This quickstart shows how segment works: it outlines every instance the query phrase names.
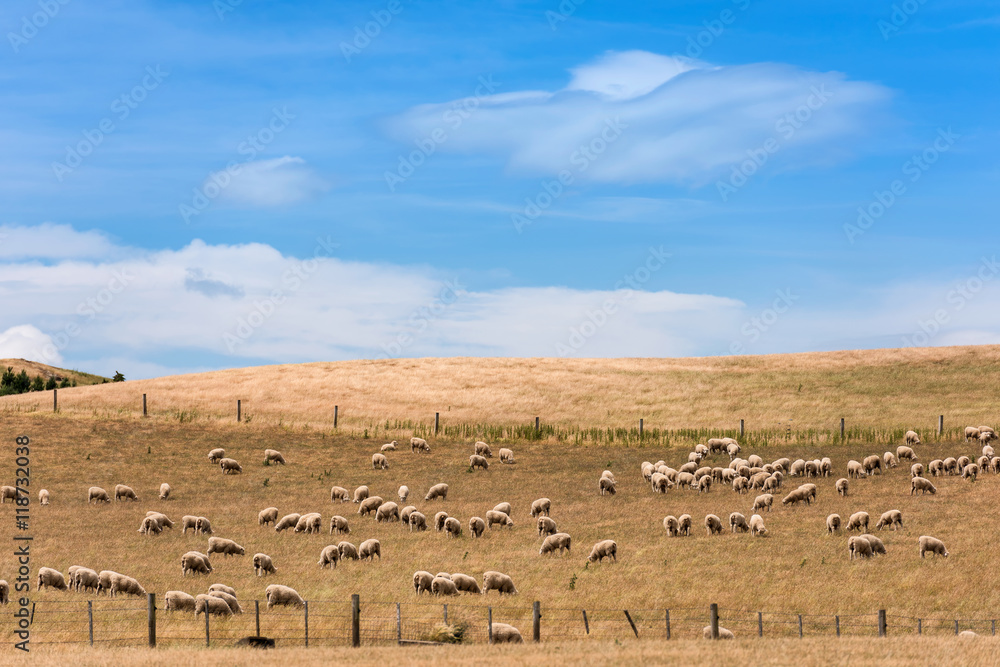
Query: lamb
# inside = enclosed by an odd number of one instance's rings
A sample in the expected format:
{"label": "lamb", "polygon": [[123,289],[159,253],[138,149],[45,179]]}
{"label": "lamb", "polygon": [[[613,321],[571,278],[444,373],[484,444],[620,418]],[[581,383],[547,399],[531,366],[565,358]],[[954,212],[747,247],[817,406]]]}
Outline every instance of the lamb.
{"label": "lamb", "polygon": [[362,502],[359,507],[358,514],[364,516],[376,511],[385,501],[379,496],[371,496]]}
{"label": "lamb", "polygon": [[374,560],[374,556],[378,556],[381,561],[381,550],[380,541],[376,539],[368,539],[361,543],[358,550],[359,558],[362,560]]}
{"label": "lamb", "polygon": [[216,537],[210,537],[209,541],[207,554],[210,556],[214,553],[226,555],[245,555],[245,549],[234,541],[229,539]]}
{"label": "lamb", "polygon": [[616,495],[616,485],[614,480],[602,476],[599,481],[599,487],[600,495],[604,496],[605,494]]}
{"label": "lamb", "polygon": [[[729,630],[718,625],[718,634],[717,639],[728,640],[734,639],[734,634]],[[706,639],[713,639],[711,626],[706,626],[703,629],[703,637]]]}
{"label": "lamb", "polygon": [[423,592],[431,593],[431,587],[434,577],[431,573],[424,571],[416,571],[413,576],[413,586],[416,594],[418,595]]}
{"label": "lamb", "polygon": [[46,567],[42,567],[38,570],[36,590],[40,590],[44,587],[50,587],[59,590],[67,591],[68,587],[65,581],[63,574],[57,570]]}
{"label": "lamb", "polygon": [[260,577],[266,574],[275,574],[276,570],[273,564],[271,557],[266,554],[258,553],[253,556],[253,565],[256,576]]}
{"label": "lamb", "polygon": [[830,514],[826,520],[826,524],[828,532],[833,533],[839,531],[841,527],[841,517],[837,514]]}
{"label": "lamb", "polygon": [[531,507],[530,514],[533,519],[543,514],[546,516],[550,516],[551,501],[547,498],[541,498],[532,502]]}
{"label": "lamb", "polygon": [[[744,515],[737,512],[732,512],[729,517],[729,524],[733,533],[740,532],[746,532],[750,530],[750,528]],[[665,521],[665,528],[666,526],[666,519]]]}
{"label": "lamb", "polygon": [[707,475],[702,477],[699,481],[697,485],[698,491],[700,493],[706,493],[710,492],[712,481],[712,477]]}
{"label": "lamb", "polygon": [[844,497],[848,496],[849,482],[847,478],[841,478],[836,481],[835,487],[838,494]]}
{"label": "lamb", "polygon": [[226,591],[220,590],[213,590],[210,588],[209,596],[218,598],[226,602],[229,607],[232,614],[242,614],[243,610],[235,596]]}
{"label": "lamb", "polygon": [[376,510],[375,519],[377,523],[400,521],[399,510],[397,503],[389,501],[380,505]]}
{"label": "lamb", "polygon": [[408,520],[408,524],[411,532],[416,529],[418,532],[427,530],[426,516],[418,511],[412,511]]}
{"label": "lamb", "polygon": [[810,495],[808,491],[801,488],[797,488],[785,496],[782,500],[782,505],[796,504],[802,501],[804,501],[810,504]]}
{"label": "lamb", "polygon": [[508,502],[503,502],[498,504],[494,507],[494,511],[502,512],[508,515],[508,516],[512,515],[512,505]]}
{"label": "lamb", "polygon": [[425,501],[428,501],[438,499],[446,500],[449,488],[448,484],[443,483],[439,483],[430,488],[425,496]]}
{"label": "lamb", "polygon": [[860,511],[853,514],[849,517],[847,526],[846,527],[847,530],[859,530],[863,527],[866,532],[869,528],[869,517],[868,512]]}
{"label": "lamb", "polygon": [[517,628],[505,623],[494,622],[491,626],[492,636],[492,643],[496,644],[507,643],[519,644],[524,642],[521,634]]}
{"label": "lamb", "polygon": [[[904,460],[916,461],[917,457],[912,448],[907,446],[898,446],[896,454],[899,460]],[[918,438],[912,443],[909,438],[910,433],[916,436],[914,432],[907,433],[907,444],[921,444]]]}
{"label": "lamb", "polygon": [[349,534],[350,530],[348,520],[344,517],[337,515],[331,516],[330,525],[330,534]]}
{"label": "lamb", "polygon": [[486,528],[485,521],[479,517],[471,517],[469,521],[469,528],[471,533],[477,538],[481,537]]}
{"label": "lamb", "polygon": [[768,532],[764,525],[763,518],[758,514],[753,514],[750,520],[750,532],[751,536],[765,536]]}
{"label": "lamb", "polygon": [[515,464],[514,454],[512,450],[508,448],[501,448],[499,451],[499,456],[501,463],[506,464]]}
{"label": "lamb", "polygon": [[487,458],[492,458],[492,452],[490,446],[486,443],[481,441],[477,441],[474,446],[475,450],[475,454],[483,456]]}
{"label": "lamb", "polygon": [[119,484],[116,486],[114,495],[115,501],[120,501],[129,500],[138,502],[138,499],[133,489],[125,485]]}
{"label": "lamb", "polygon": [[460,595],[456,585],[451,579],[440,576],[436,576],[432,581],[431,588],[431,593],[434,595],[441,595],[456,596]]}
{"label": "lamb", "polygon": [[321,513],[308,513],[300,516],[299,520],[297,521],[293,533],[318,534],[321,530]]}
{"label": "lamb", "polygon": [[[913,446],[921,444],[920,439],[918,435],[915,431],[910,430],[906,432],[904,437],[906,445]],[[899,457],[900,459],[904,458],[901,454]]]}
{"label": "lamb", "polygon": [[342,541],[337,544],[341,556],[341,560],[348,559],[359,560],[359,556],[358,549],[351,543],[346,541]]}
{"label": "lamb", "polygon": [[377,453],[372,455],[372,468],[386,470],[389,466],[387,457],[383,454]]}
{"label": "lamb", "polygon": [[277,521],[278,515],[278,509],[275,507],[269,507],[259,512],[258,517],[258,525],[268,525],[273,524]]}
{"label": "lamb", "polygon": [[265,596],[267,600],[267,609],[269,610],[276,606],[286,606],[305,607],[305,602],[295,589],[283,585],[273,584],[267,587],[265,591]]}
{"label": "lamb", "polygon": [[503,573],[495,571],[486,571],[484,575],[482,590],[482,595],[486,595],[490,590],[496,590],[500,596],[506,595],[513,595],[518,593],[511,578],[507,575]]}
{"label": "lamb", "polygon": [[962,474],[962,479],[968,479],[974,483],[979,472],[979,465],[971,463],[964,467]]}
{"label": "lamb", "polygon": [[363,485],[358,487],[353,494],[353,503],[361,503],[370,496],[369,486]]}
{"label": "lamb", "polygon": [[921,536],[918,541],[919,547],[920,557],[924,558],[927,552],[945,557],[948,557],[949,554],[945,547],[944,543],[939,539],[929,536]]}
{"label": "lamb", "polygon": [[208,460],[213,464],[218,464],[225,456],[225,450],[221,448],[217,448],[210,451],[208,455]]}
{"label": "lamb", "polygon": [[409,495],[410,489],[404,485],[399,487],[397,493],[400,503],[405,503]]}
{"label": "lamb", "polygon": [[848,548],[851,560],[853,560],[856,554],[860,558],[871,558],[874,556],[871,543],[866,539],[860,536],[851,536],[848,541]]}
{"label": "lamb", "polygon": [[773,495],[768,493],[766,494],[758,495],[755,499],[752,509],[753,513],[766,508],[769,513],[773,504]]}
{"label": "lamb", "polygon": [[114,573],[111,577],[110,597],[115,597],[119,592],[128,595],[134,595],[138,597],[144,597],[148,594],[143,587],[133,578],[122,574]]}
{"label": "lamb", "polygon": [[921,477],[913,477],[911,480],[911,495],[915,495],[918,490],[919,490],[923,496],[926,493],[936,494],[936,488],[928,479]]}
{"label": "lamb", "polygon": [[394,441],[382,445],[380,449],[381,452],[396,451],[398,442],[394,440]]}
{"label": "lamb", "polygon": [[571,546],[571,538],[569,534],[565,533],[556,533],[545,538],[538,554],[543,555],[548,554],[558,550],[561,556],[564,549],[569,553]]}
{"label": "lamb", "polygon": [[923,476],[924,470],[924,466],[919,463],[915,463],[911,465],[911,477],[918,477]]}
{"label": "lamb", "polygon": [[445,520],[444,527],[446,534],[450,537],[460,537],[462,533],[462,529],[460,521],[456,518],[450,517]]}
{"label": "lamb", "polygon": [[881,554],[885,555],[887,552],[881,539],[869,534],[864,534],[859,537],[868,541],[872,549],[873,554]]}
{"label": "lamb", "polygon": [[330,495],[331,501],[349,502],[351,498],[350,494],[347,489],[339,486],[332,486]]}
{"label": "lamb", "polygon": [[222,458],[219,463],[223,474],[242,474],[242,467],[235,459],[229,458]]}
{"label": "lamb", "polygon": [[286,461],[281,452],[273,449],[265,449],[264,454],[264,459],[265,465],[276,464],[285,465]]}
{"label": "lamb", "polygon": [[690,532],[692,527],[692,517],[688,514],[682,514],[678,519],[678,534],[688,536],[690,536]]}
{"label": "lamb", "polygon": [[185,592],[179,591],[167,591],[164,595],[164,609],[168,611],[195,611],[196,605],[195,597]]}
{"label": "lamb", "polygon": [[281,532],[290,528],[295,528],[302,515],[298,513],[292,513],[281,518],[275,525],[275,532]]}
{"label": "lamb", "polygon": [[329,545],[322,549],[318,563],[321,569],[322,569],[329,565],[331,569],[335,569],[340,559],[340,555],[339,548],[335,545]]}
{"label": "lamb", "polygon": [[897,526],[901,529],[903,526],[902,515],[899,510],[890,510],[883,513],[876,524],[876,528],[880,530],[885,527],[891,527],[895,531]]}
{"label": "lamb", "polygon": [[707,514],[704,522],[708,535],[719,534],[723,533],[723,525],[720,518],[713,514]]}
{"label": "lamb", "polygon": [[195,532],[203,534],[213,534],[213,529],[211,524],[209,520],[205,517],[197,517],[196,526]]}
{"label": "lamb", "polygon": [[477,594],[481,594],[481,589],[476,579],[462,573],[452,573],[451,579],[459,592],[464,592]]}
{"label": "lamb", "polygon": [[868,476],[861,463],[854,460],[850,460],[847,466],[849,478],[858,478]]}
{"label": "lamb", "polygon": [[430,453],[430,447],[425,439],[416,437],[411,437],[411,452],[419,452]]}
{"label": "lamb", "polygon": [[229,617],[233,615],[232,610],[227,601],[213,595],[199,594],[195,599],[195,616],[203,613],[207,615],[216,615],[225,617]]}
{"label": "lamb", "polygon": [[671,515],[667,515],[663,521],[663,525],[669,537],[671,537],[679,535],[679,523],[677,518]]}

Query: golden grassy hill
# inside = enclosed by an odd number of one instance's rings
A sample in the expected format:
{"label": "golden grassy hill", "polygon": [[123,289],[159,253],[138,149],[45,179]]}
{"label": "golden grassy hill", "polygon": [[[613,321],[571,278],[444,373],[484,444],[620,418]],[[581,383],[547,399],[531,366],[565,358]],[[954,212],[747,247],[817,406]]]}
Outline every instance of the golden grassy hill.
{"label": "golden grassy hill", "polygon": [[78,371],[59,368],[37,362],[20,359],[0,359],[0,371],[11,367],[16,375],[24,370],[32,379],[40,374],[45,380],[53,378],[59,381],[67,379],[71,382],[75,381],[79,386],[99,384],[109,379],[101,376]]}

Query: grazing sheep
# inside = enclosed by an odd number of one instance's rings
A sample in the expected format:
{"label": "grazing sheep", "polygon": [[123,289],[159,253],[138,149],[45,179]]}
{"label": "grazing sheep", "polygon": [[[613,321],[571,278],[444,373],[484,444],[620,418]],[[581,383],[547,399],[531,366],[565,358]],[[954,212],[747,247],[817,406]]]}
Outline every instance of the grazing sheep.
{"label": "grazing sheep", "polygon": [[876,524],[876,528],[880,530],[885,527],[891,527],[895,531],[897,527],[902,528],[903,524],[902,515],[900,511],[895,509],[884,512]]}
{"label": "grazing sheep", "polygon": [[501,527],[505,526],[513,528],[514,524],[511,518],[505,513],[494,510],[491,510],[486,513],[486,522],[488,527],[491,528],[498,523]]}
{"label": "grazing sheep", "polygon": [[769,513],[773,504],[773,495],[768,493],[766,494],[758,495],[755,499],[752,509],[752,513],[755,513],[759,510],[766,508]]}
{"label": "grazing sheep", "polygon": [[78,591],[82,588],[85,591],[92,589],[96,592],[99,588],[100,584],[99,574],[95,571],[88,568],[81,567],[70,575],[70,586]]}
{"label": "grazing sheep", "polygon": [[[905,460],[916,461],[918,458],[912,448],[907,446],[897,446],[896,456],[900,461]],[[908,437],[907,442],[909,444],[920,444],[919,439],[912,443],[911,443]],[[914,432],[913,436],[917,436]]]}
{"label": "grazing sheep", "polygon": [[[718,625],[718,635],[717,639],[724,640],[730,640],[734,639],[734,634],[729,630]],[[711,626],[706,626],[703,630],[703,637],[706,639],[713,639]]]}
{"label": "grazing sheep", "polygon": [[217,537],[210,537],[209,539],[207,555],[211,556],[214,552],[225,555],[245,555],[245,549],[234,541],[229,539]]}
{"label": "grazing sheep", "polygon": [[836,532],[840,530],[842,521],[839,514],[829,514],[826,520],[826,524],[828,532],[832,533]]}
{"label": "grazing sheep", "polygon": [[195,532],[203,534],[213,534],[213,529],[211,523],[208,518],[204,517],[197,517]]}
{"label": "grazing sheep", "polygon": [[235,596],[228,592],[223,590],[213,590],[210,588],[209,596],[218,598],[226,602],[229,607],[232,614],[243,614],[243,609]]}
{"label": "grazing sheep", "polygon": [[872,558],[874,554],[871,543],[866,539],[860,536],[851,536],[848,540],[848,548],[851,560],[853,560],[856,554],[860,558]]}
{"label": "grazing sheep", "polygon": [[807,490],[801,488],[797,488],[785,496],[782,500],[782,505],[796,504],[800,502],[804,501],[808,504],[812,504],[810,500],[811,496]]}
{"label": "grazing sheep", "polygon": [[707,475],[702,477],[699,481],[697,485],[698,491],[700,493],[706,493],[710,492],[712,481],[712,477]]}
{"label": "grazing sheep", "polygon": [[543,555],[548,554],[558,550],[561,556],[564,550],[570,552],[571,544],[571,538],[569,534],[565,533],[556,533],[545,538],[538,554]]}
{"label": "grazing sheep", "polygon": [[305,603],[301,596],[294,589],[283,585],[273,584],[266,587],[265,594],[267,601],[267,609],[269,610],[275,606],[289,606],[304,607]]}
{"label": "grazing sheep", "polygon": [[967,441],[972,440],[978,440],[981,433],[979,429],[975,427],[970,426],[965,428],[965,438]]}
{"label": "grazing sheep", "polygon": [[680,534],[680,525],[678,519],[672,515],[668,515],[663,520],[663,526],[667,533],[668,537],[673,537]]}
{"label": "grazing sheep", "polygon": [[134,595],[138,597],[145,597],[147,594],[146,590],[133,578],[122,574],[114,573],[111,577],[110,597],[114,597],[119,593],[127,595]]}
{"label": "grazing sheep", "polygon": [[222,458],[219,463],[223,474],[242,474],[242,467],[235,459],[229,458]]}
{"label": "grazing sheep", "polygon": [[318,563],[321,569],[331,565],[331,569],[335,569],[340,559],[340,555],[339,548],[335,545],[329,545],[322,549]]}
{"label": "grazing sheep", "polygon": [[469,521],[469,529],[476,539],[477,538],[481,537],[486,528],[485,521],[479,517],[471,517]]}
{"label": "grazing sheep", "polygon": [[477,441],[474,446],[475,454],[483,456],[487,458],[492,458],[492,452],[490,446],[486,443],[481,441]]}
{"label": "grazing sheep", "polygon": [[462,573],[451,573],[451,579],[459,592],[464,592],[468,593],[481,594],[481,589],[476,579]]}
{"label": "grazing sheep", "polygon": [[551,501],[547,498],[541,498],[532,502],[531,507],[530,514],[533,519],[543,514],[546,516],[550,516]]}
{"label": "grazing sheep", "polygon": [[548,516],[543,516],[538,518],[537,523],[538,533],[539,537],[551,535],[558,532],[556,522]]}
{"label": "grazing sheep", "polygon": [[431,593],[434,595],[439,595],[458,596],[460,594],[456,585],[451,579],[440,576],[436,576],[432,581],[431,586]]}
{"label": "grazing sheep", "polygon": [[723,533],[723,525],[720,518],[713,514],[707,514],[704,522],[708,535],[719,534]]}
{"label": "grazing sheep", "polygon": [[419,531],[423,531],[427,530],[426,516],[418,511],[412,511],[409,516],[408,523],[411,532],[415,530]]}
{"label": "grazing sheep", "polygon": [[172,489],[168,483],[161,483],[159,491],[159,500],[167,500],[169,497]]}
{"label": "grazing sheep", "polygon": [[764,482],[762,486],[762,490],[767,492],[771,492],[775,491],[779,488],[780,484],[780,478],[776,475],[770,475]]}
{"label": "grazing sheep", "polygon": [[149,535],[159,535],[162,531],[162,527],[158,521],[154,518],[148,516],[143,518],[143,520],[138,531],[139,533]]}
{"label": "grazing sheep", "polygon": [[947,457],[943,462],[943,469],[945,473],[952,474],[958,474],[958,464],[957,460],[953,457]]}
{"label": "grazing sheep", "polygon": [[810,477],[818,477],[820,473],[820,464],[815,461],[807,461],[805,464],[805,476]]}
{"label": "grazing sheep", "polygon": [[792,463],[789,472],[789,476],[800,476],[805,473],[806,465],[804,460],[798,459]]}
{"label": "grazing sheep", "polygon": [[[661,473],[657,472],[651,476],[651,486],[654,492],[661,493],[666,493],[668,489],[674,486],[667,476]],[[601,485],[602,488],[605,481],[602,477]],[[602,495],[603,493],[603,488],[602,489]]]}
{"label": "grazing sheep", "polygon": [[859,530],[863,527],[866,532],[869,528],[869,520],[870,518],[868,512],[860,511],[850,515],[846,528],[848,530]]}
{"label": "grazing sheep", "polygon": [[211,595],[199,594],[195,599],[195,616],[203,613],[207,615],[216,615],[225,617],[229,617],[233,615],[232,610],[227,602],[220,598]]}
{"label": "grazing sheep", "polygon": [[446,500],[449,488],[448,484],[443,483],[439,483],[430,488],[425,496],[425,501],[428,501],[438,499]]}
{"label": "grazing sheep", "polygon": [[415,593],[418,595],[423,592],[431,593],[431,587],[434,577],[435,576],[426,571],[418,571],[414,573],[412,580]]}
{"label": "grazing sheep", "polygon": [[368,486],[364,485],[357,487],[353,495],[353,503],[360,503],[367,499],[370,494]]}
{"label": "grazing sheep", "polygon": [[197,525],[198,517],[190,515],[185,515],[181,517],[182,529],[182,534],[186,534],[187,530],[190,528],[197,534]]}
{"label": "grazing sheep", "polygon": [[949,554],[945,547],[944,543],[939,539],[929,536],[921,536],[918,541],[919,545],[920,557],[924,558],[927,552],[945,557],[948,557]]}
{"label": "grazing sheep", "polygon": [[210,451],[208,455],[208,460],[213,464],[218,464],[225,456],[225,450],[221,448],[217,448]]}
{"label": "grazing sheep", "polygon": [[733,443],[731,443],[726,446],[726,451],[732,461],[734,459],[738,456],[741,450],[740,445]]}
{"label": "grazing sheep", "polygon": [[768,532],[764,525],[763,518],[758,514],[753,514],[750,520],[750,532],[751,536],[765,536]]}
{"label": "grazing sheep", "polygon": [[209,591],[210,594],[217,592],[222,592],[226,593],[234,598],[237,597],[235,589],[229,586],[220,583],[216,583],[209,586]]}
{"label": "grazing sheep", "polygon": [[821,461],[821,473],[823,477],[828,477],[832,475],[832,470],[833,468],[832,461],[829,457],[824,457]]}
{"label": "grazing sheep", "polygon": [[42,567],[38,570],[36,590],[40,590],[44,587],[49,587],[64,591],[69,590],[63,574],[57,570],[46,567]]}
{"label": "grazing sheep", "polygon": [[376,539],[368,539],[361,543],[358,550],[359,559],[364,560],[374,560],[374,556],[378,556],[381,561],[381,550],[380,541]]}
{"label": "grazing sheep", "polygon": [[734,492],[741,494],[748,493],[749,487],[747,479],[743,477],[733,477],[732,485]]}
{"label": "grazing sheep", "polygon": [[[38,496],[40,505],[49,505],[50,497],[50,492],[46,489],[40,489]],[[16,489],[15,491],[15,497],[16,495]],[[16,501],[16,498],[13,499]]]}
{"label": "grazing sheep", "polygon": [[400,521],[405,525],[409,525],[409,516],[418,509],[415,506],[411,505],[406,505],[400,513]]}
{"label": "grazing sheep", "polygon": [[512,505],[508,502],[501,502],[492,509],[495,511],[502,512],[508,515],[508,516],[512,515]]}
{"label": "grazing sheep", "polygon": [[508,448],[501,448],[499,451],[499,456],[501,463],[506,464],[515,464],[514,454],[512,450]]}
{"label": "grazing sheep", "polygon": [[388,461],[385,455],[380,453],[372,454],[372,469],[380,469],[384,470],[389,468]]}
{"label": "grazing sheep", "polygon": [[936,488],[928,479],[921,477],[913,477],[911,480],[911,495],[915,495],[918,490],[920,491],[922,495],[926,493],[936,494]]}
{"label": "grazing sheep", "polygon": [[641,466],[641,473],[643,478],[645,482],[650,483],[653,474],[656,470],[652,463],[648,462],[644,462]]}
{"label": "grazing sheep", "polygon": [[196,601],[195,597],[185,592],[179,591],[167,591],[164,595],[164,609],[168,611],[195,611],[196,605]]}
{"label": "grazing sheep", "polygon": [[864,468],[860,462],[854,460],[850,460],[847,466],[849,478],[858,478],[867,476],[867,474],[864,470]]}
{"label": "grazing sheep", "polygon": [[469,457],[469,461],[470,469],[474,471],[477,467],[483,470],[489,470],[489,463],[486,458],[486,457],[474,454]]}
{"label": "grazing sheep", "polygon": [[509,643],[519,644],[523,643],[523,639],[519,630],[513,626],[505,623],[494,622],[491,627],[492,631],[492,641],[494,644]]}
{"label": "grazing sheep", "polygon": [[258,525],[268,525],[273,524],[277,521],[278,515],[278,508],[274,507],[269,507],[259,512],[258,517]]}
{"label": "grazing sheep", "polygon": [[915,463],[911,465],[911,477],[918,477],[923,476],[924,468],[923,464],[919,463]]}
{"label": "grazing sheep", "polygon": [[695,463],[700,463],[704,457],[704,455],[698,452],[691,452],[688,456],[688,461]]}
{"label": "grazing sheep", "polygon": [[968,479],[974,483],[979,472],[979,465],[971,463],[964,467],[961,475],[963,479]]}
{"label": "grazing sheep", "polygon": [[974,631],[968,630],[962,630],[957,636],[963,639],[973,638],[979,636]]}
{"label": "grazing sheep", "polygon": [[605,494],[616,495],[616,485],[614,480],[602,476],[599,481],[599,487],[600,495],[604,496]]}
{"label": "grazing sheep", "polygon": [[331,516],[330,525],[330,534],[348,534],[351,533],[347,518],[337,515]]}
{"label": "grazing sheep", "polygon": [[339,486],[333,486],[330,493],[331,501],[336,501],[347,502],[351,500],[351,496],[347,489]]}
{"label": "grazing sheep", "polygon": [[445,520],[444,527],[446,534],[450,537],[460,537],[462,533],[462,529],[460,521],[456,518],[450,517]]}
{"label": "grazing sheep", "polygon": [[[733,533],[740,532],[746,532],[750,530],[750,528],[744,515],[737,512],[732,512],[729,517],[729,524]],[[664,524],[666,527],[666,519]]]}
{"label": "grazing sheep", "polygon": [[120,501],[129,500],[137,502],[139,500],[131,487],[121,484],[116,485],[114,495],[115,501]]}
{"label": "grazing sheep", "polygon": [[988,432],[981,432],[979,438],[979,442],[985,445],[992,440],[997,438],[997,436],[994,432],[990,431]]}
{"label": "grazing sheep", "polygon": [[434,523],[435,529],[439,532],[444,530],[444,525],[449,516],[446,512],[442,511],[436,513],[434,517]]}
{"label": "grazing sheep", "polygon": [[377,523],[400,521],[399,510],[397,503],[389,501],[380,505],[376,510],[375,519]]}
{"label": "grazing sheep", "polygon": [[394,441],[382,445],[380,449],[381,452],[396,451],[398,442],[394,440]]}
{"label": "grazing sheep", "polygon": [[848,495],[849,483],[848,479],[844,478],[841,478],[836,481],[835,487],[838,494],[845,497]]}
{"label": "grazing sheep", "polygon": [[400,503],[405,503],[409,495],[410,491],[407,486],[404,485],[399,487],[397,493]]}
{"label": "grazing sheep", "polygon": [[678,535],[690,536],[693,522],[692,517],[688,514],[682,514],[678,519]]}
{"label": "grazing sheep", "polygon": [[991,461],[990,457],[984,455],[979,457],[976,461],[976,463],[981,471],[987,471],[991,469]]}
{"label": "grazing sheep", "polygon": [[292,513],[281,518],[275,525],[275,532],[281,532],[284,530],[291,528],[295,528],[302,514],[297,513]]}
{"label": "grazing sheep", "polygon": [[102,592],[109,595],[110,595],[111,584],[112,576],[117,576],[119,573],[109,570],[104,570],[99,572],[99,582],[97,591],[99,596]]}
{"label": "grazing sheep", "polygon": [[883,461],[885,465],[886,469],[896,468],[898,465],[897,457],[891,452],[886,451],[883,457]]}
{"label": "grazing sheep", "polygon": [[364,516],[376,511],[384,502],[383,498],[379,496],[371,496],[360,503],[358,514]]}
{"label": "grazing sheep", "polygon": [[863,459],[863,465],[865,472],[869,475],[874,475],[876,471],[880,474],[882,473],[883,461],[878,455],[871,455]]}
{"label": "grazing sheep", "polygon": [[937,459],[931,461],[928,465],[928,471],[935,477],[944,475],[944,465],[943,460]]}
{"label": "grazing sheep", "polygon": [[869,534],[864,534],[859,537],[868,541],[872,549],[873,554],[881,554],[885,555],[887,552],[881,539]]}
{"label": "grazing sheep", "polygon": [[341,556],[341,560],[350,559],[359,560],[359,556],[358,549],[351,543],[346,541],[342,541],[337,544]]}
{"label": "grazing sheep", "polygon": [[253,558],[253,565],[255,573],[258,577],[264,576],[264,574],[274,574],[276,571],[270,556],[262,553],[256,553]]}
{"label": "grazing sheep", "polygon": [[[906,445],[913,446],[921,444],[920,439],[918,435],[915,431],[910,430],[906,432],[904,437]],[[904,458],[901,454],[899,457],[900,459]]]}
{"label": "grazing sheep", "polygon": [[518,593],[510,576],[500,572],[494,571],[486,571],[484,575],[482,590],[482,595],[486,595],[490,590],[496,590],[500,596],[505,595],[512,595]]}
{"label": "grazing sheep", "polygon": [[430,452],[430,448],[426,440],[421,438],[415,437],[411,437],[411,452],[421,452],[428,453]]}

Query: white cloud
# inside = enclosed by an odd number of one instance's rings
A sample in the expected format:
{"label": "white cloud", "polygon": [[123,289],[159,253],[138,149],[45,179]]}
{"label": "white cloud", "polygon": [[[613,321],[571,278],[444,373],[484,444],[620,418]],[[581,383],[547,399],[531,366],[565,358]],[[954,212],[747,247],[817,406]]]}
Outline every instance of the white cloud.
{"label": "white cloud", "polygon": [[0,259],[9,260],[32,259],[104,258],[112,256],[120,250],[102,233],[95,230],[80,232],[67,225],[45,223],[33,226],[0,225]]}
{"label": "white cloud", "polygon": [[[628,128],[596,158],[573,174],[582,179],[603,182],[672,182],[691,185],[705,183],[747,158],[747,151],[759,148],[771,136],[780,143],[780,152],[769,159],[791,165],[820,161],[805,149],[822,147],[823,162],[844,154],[850,143],[869,133],[889,95],[888,90],[874,83],[848,81],[843,74],[814,72],[772,63],[716,67],[701,62],[639,51],[607,54],[595,61],[573,69],[571,82],[564,89],[550,92],[524,91],[483,98],[439,150],[502,156],[513,171],[548,176],[578,164],[580,148],[597,143],[606,124],[617,119]],[[455,102],[419,105],[392,119],[387,127],[393,136],[407,144],[445,125],[442,120]],[[794,119],[794,114],[809,102],[813,104],[804,123]],[[791,113],[793,120],[780,123]]]}
{"label": "white cloud", "polygon": [[318,196],[329,189],[329,185],[309,167],[302,158],[285,156],[279,158],[253,161],[240,165],[239,171],[235,174],[220,172],[210,175],[204,184],[223,182],[222,179],[232,178],[229,184],[222,189],[219,197],[220,201],[227,201],[235,204],[256,207],[272,207],[292,204]]}
{"label": "white cloud", "polygon": [[[0,333],[0,358],[18,358],[37,361],[43,359],[43,351],[51,342],[51,338],[37,328],[31,325],[19,325],[11,327]],[[62,357],[57,354],[50,363],[58,363],[62,361]]]}

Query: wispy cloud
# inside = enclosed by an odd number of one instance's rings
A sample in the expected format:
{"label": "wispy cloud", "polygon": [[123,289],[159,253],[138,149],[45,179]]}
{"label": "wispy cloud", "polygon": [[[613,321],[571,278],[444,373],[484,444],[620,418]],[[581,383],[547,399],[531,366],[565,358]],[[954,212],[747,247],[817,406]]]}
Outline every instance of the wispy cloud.
{"label": "wispy cloud", "polygon": [[[240,165],[238,172],[230,175],[232,180],[221,192],[218,200],[234,204],[255,207],[272,207],[293,204],[315,197],[327,191],[330,186],[306,164],[304,158],[285,156],[280,158],[253,161]],[[221,174],[211,174],[206,184],[214,178],[222,178]]]}

